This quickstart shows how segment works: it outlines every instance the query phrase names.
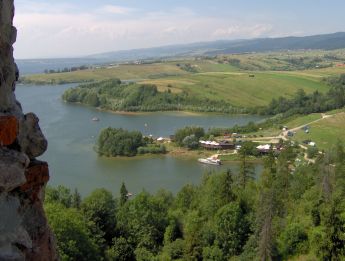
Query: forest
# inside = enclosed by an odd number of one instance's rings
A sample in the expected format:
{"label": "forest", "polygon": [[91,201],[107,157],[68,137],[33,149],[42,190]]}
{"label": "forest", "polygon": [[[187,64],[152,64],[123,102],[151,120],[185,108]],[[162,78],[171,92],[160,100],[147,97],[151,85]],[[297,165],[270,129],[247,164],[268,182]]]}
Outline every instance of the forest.
{"label": "forest", "polygon": [[301,164],[293,168],[291,162],[295,159],[296,147],[288,146],[277,158],[271,153],[264,159],[264,171],[260,174],[254,175],[244,157],[240,169],[235,173],[228,171],[217,173],[206,173],[198,185],[187,184],[175,195],[162,189],[154,194],[143,191],[134,197],[129,197],[125,184],[121,185],[120,195],[115,195],[104,189],[97,189],[83,199],[78,192],[61,186],[55,188],[47,187],[46,194],[45,209],[51,226],[56,236],[61,260],[240,260],[294,260],[343,260],[345,256],[345,207],[344,203],[345,189],[345,152],[342,144],[337,144],[330,152],[319,156],[314,165]]}

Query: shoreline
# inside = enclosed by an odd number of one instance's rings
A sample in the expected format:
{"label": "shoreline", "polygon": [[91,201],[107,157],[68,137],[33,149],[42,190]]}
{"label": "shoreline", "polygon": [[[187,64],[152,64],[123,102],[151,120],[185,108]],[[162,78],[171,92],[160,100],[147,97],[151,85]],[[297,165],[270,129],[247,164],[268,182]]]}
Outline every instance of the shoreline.
{"label": "shoreline", "polygon": [[[125,156],[119,156],[113,157],[99,156],[97,157],[109,160],[127,160],[148,159],[157,158],[170,157],[182,160],[190,160],[188,161],[194,160],[196,164],[199,158],[206,158],[211,156],[215,154],[215,151],[197,150],[189,150],[184,148],[176,147],[172,150],[168,145],[167,149],[167,153],[163,154],[138,154],[134,156],[129,157]],[[224,163],[229,164],[235,163],[237,164],[242,161],[238,158],[238,154],[228,154],[226,155],[220,155],[220,158]],[[262,163],[262,159],[257,157],[253,158],[249,157],[245,160],[250,163],[257,164]],[[233,157],[233,159],[226,159],[229,158]]]}
{"label": "shoreline", "polygon": [[61,98],[61,99],[65,104],[81,106],[91,108],[97,110],[95,111],[104,112],[120,115],[146,115],[158,113],[169,113],[182,114],[179,116],[196,116],[201,117],[207,115],[231,116],[263,116],[258,114],[240,113],[233,113],[211,112],[196,111],[180,110],[168,110],[160,111],[162,110],[152,111],[115,111],[108,109],[103,109],[99,107],[95,107],[84,104],[80,102],[68,102]]}

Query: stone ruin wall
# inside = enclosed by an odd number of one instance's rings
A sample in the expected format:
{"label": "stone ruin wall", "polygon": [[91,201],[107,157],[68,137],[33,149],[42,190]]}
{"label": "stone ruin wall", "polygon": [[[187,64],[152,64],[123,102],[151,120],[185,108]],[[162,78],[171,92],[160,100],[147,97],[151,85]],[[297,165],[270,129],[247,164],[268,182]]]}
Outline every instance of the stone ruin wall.
{"label": "stone ruin wall", "polygon": [[16,40],[17,30],[13,27],[14,5],[14,0],[0,0],[0,261],[5,260],[58,260],[54,237],[48,225],[43,207],[44,195],[44,189],[49,179],[48,163],[35,160],[47,150],[47,141],[39,128],[39,120],[34,113],[23,114],[21,105],[16,99],[15,95],[16,81],[18,77],[18,70],[14,62],[12,46]]}

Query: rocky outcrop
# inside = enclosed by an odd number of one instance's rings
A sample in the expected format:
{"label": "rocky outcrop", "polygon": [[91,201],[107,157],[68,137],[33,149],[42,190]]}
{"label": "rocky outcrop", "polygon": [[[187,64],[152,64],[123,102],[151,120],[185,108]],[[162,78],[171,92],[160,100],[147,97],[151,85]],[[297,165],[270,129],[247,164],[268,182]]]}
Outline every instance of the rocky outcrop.
{"label": "rocky outcrop", "polygon": [[58,260],[54,237],[48,225],[43,208],[44,188],[49,179],[49,168],[46,162],[37,161],[35,158],[43,154],[47,148],[47,142],[40,129],[38,117],[32,113],[24,114],[20,105],[15,96],[15,88],[18,77],[18,70],[14,62],[12,45],[16,40],[17,31],[12,24],[14,13],[14,7],[13,0],[0,0],[0,261],[5,260]]}
{"label": "rocky outcrop", "polygon": [[0,119],[0,145],[2,146],[6,146],[10,145],[14,143],[18,135],[18,122],[15,116],[1,116]]}

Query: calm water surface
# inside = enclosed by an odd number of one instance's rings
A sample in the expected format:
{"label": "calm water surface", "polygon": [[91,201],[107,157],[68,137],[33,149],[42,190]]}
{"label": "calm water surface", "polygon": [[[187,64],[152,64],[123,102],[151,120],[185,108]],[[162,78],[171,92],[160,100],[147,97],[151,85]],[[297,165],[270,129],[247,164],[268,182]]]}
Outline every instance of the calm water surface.
{"label": "calm water surface", "polygon": [[[168,156],[110,159],[98,157],[93,148],[100,130],[109,126],[140,131],[146,135],[151,134],[155,136],[167,136],[174,133],[175,129],[190,125],[202,126],[206,129],[213,127],[230,127],[236,124],[245,124],[250,121],[257,121],[262,119],[256,116],[201,115],[171,112],[163,113],[151,113],[131,115],[124,115],[105,112],[82,106],[66,104],[61,100],[61,93],[72,85],[56,86],[34,86],[18,85],[16,92],[17,98],[22,104],[24,112],[34,111],[40,118],[40,125],[49,142],[48,151],[40,158],[49,162],[51,176],[50,185],[57,185],[62,184],[72,188],[77,187],[82,194],[86,195],[94,189],[102,187],[110,190],[115,194],[119,192],[121,183],[125,182],[129,191],[137,193],[144,189],[151,192],[155,192],[160,188],[164,188],[176,193],[184,185],[188,183],[196,184],[200,182],[202,175],[207,171],[219,170],[220,167],[202,165],[194,160],[180,159]],[[228,168],[237,169],[237,165],[225,165],[221,168]],[[97,122],[91,121],[93,117],[97,117],[101,120]],[[258,165],[257,170],[262,169]]]}

